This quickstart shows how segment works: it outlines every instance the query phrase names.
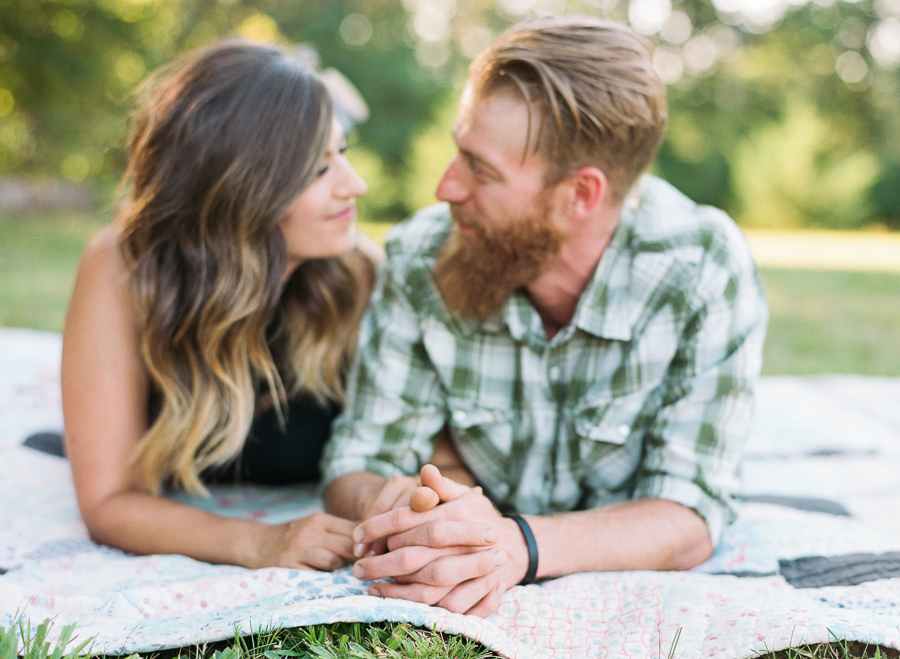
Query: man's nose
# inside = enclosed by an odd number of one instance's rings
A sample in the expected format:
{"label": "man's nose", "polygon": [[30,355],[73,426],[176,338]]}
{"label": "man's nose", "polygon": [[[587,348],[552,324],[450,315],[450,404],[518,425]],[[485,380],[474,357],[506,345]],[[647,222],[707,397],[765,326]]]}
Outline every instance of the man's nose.
{"label": "man's nose", "polygon": [[460,170],[461,166],[459,154],[450,163],[444,173],[438,185],[435,193],[438,200],[453,203],[463,203],[468,197],[469,191],[465,184]]}

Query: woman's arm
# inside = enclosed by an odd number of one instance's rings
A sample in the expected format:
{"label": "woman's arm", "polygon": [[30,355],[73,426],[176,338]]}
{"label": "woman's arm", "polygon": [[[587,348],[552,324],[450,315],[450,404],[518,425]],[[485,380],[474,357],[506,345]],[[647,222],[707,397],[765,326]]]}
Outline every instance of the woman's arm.
{"label": "woman's arm", "polygon": [[322,514],[275,526],[220,517],[151,493],[129,461],[135,446],[147,429],[148,376],[139,351],[140,333],[132,303],[126,269],[118,248],[116,228],[111,226],[98,233],[86,248],[80,264],[63,334],[62,386],[66,449],[71,462],[80,511],[93,540],[137,554],[178,553],[209,562],[258,567],[273,565],[334,570],[352,559],[350,534],[354,526],[348,521]]}

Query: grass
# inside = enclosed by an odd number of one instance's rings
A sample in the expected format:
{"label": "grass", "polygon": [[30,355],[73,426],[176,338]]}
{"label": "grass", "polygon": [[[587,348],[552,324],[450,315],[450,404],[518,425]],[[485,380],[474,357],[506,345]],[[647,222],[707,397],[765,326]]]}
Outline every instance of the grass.
{"label": "grass", "polygon": [[896,376],[900,375],[900,282],[900,275],[881,272],[854,272],[819,270],[790,270],[768,269],[762,271],[770,309],[770,322],[764,353],[763,373],[799,375],[827,373],[849,373]]}
{"label": "grass", "polygon": [[[236,636],[232,639],[203,645],[131,655],[129,659],[197,659],[201,658],[220,659],[402,659],[499,659],[498,655],[469,638],[416,628],[406,623],[355,623],[320,625],[304,628],[266,630],[246,637]],[[0,659],[14,659],[19,652],[24,659],[73,659],[82,651],[89,657],[103,656],[90,653],[90,639],[76,643],[74,624],[64,627],[59,642],[52,646],[44,640],[53,623],[44,620],[33,634],[23,623],[6,633],[0,627]]]}
{"label": "grass", "polygon": [[108,221],[110,217],[99,214],[94,216],[83,215],[43,216],[24,218],[0,218],[0,326],[21,327],[55,331],[61,330],[80,254],[89,237]]}
{"label": "grass", "polygon": [[[898,236],[864,240],[850,236],[839,264],[848,270],[828,269],[828,252],[800,247],[796,233],[786,238],[787,249],[771,233],[757,241],[771,315],[764,365],[764,374],[854,373],[900,376],[900,277],[892,265],[893,251],[886,258],[881,244],[899,242]],[[60,331],[80,252],[90,235],[110,219],[108,215],[15,218],[0,218],[0,326],[24,327]],[[212,657],[219,659],[339,658],[382,659],[448,657],[474,659],[496,657],[476,641],[398,624],[339,623],[299,629],[283,629],[211,644],[142,655],[162,659]],[[900,659],[898,651],[844,641],[762,654],[757,659]],[[26,659],[67,659],[68,655],[44,642],[47,622],[31,639],[23,638],[23,630],[0,631],[0,659],[12,659],[16,654],[13,639]],[[361,224],[362,231],[381,241],[386,225]],[[834,251],[835,235],[815,238]],[[867,259],[867,248],[874,256]]]}
{"label": "grass", "polygon": [[[416,628],[407,623],[334,623],[305,628],[266,630],[253,635],[197,646],[130,655],[128,659],[443,659],[500,659],[498,655],[470,639]],[[101,657],[90,652],[90,639],[79,642],[73,625],[66,626],[58,642],[52,646],[45,639],[53,621],[44,621],[33,633],[21,625],[6,634],[0,626],[0,659],[14,659],[20,652],[23,659],[74,659],[82,651],[88,657]],[[852,641],[838,641],[830,644],[809,645],[756,655],[753,659],[899,659],[899,651]],[[680,656],[677,648],[679,633],[666,659]],[[660,656],[646,659],[664,659]]]}
{"label": "grass", "polygon": [[851,641],[838,641],[830,644],[809,645],[758,655],[753,659],[897,659],[900,655],[897,650]]}
{"label": "grass", "polygon": [[[750,234],[750,242],[764,268],[762,272],[770,306],[771,318],[764,356],[764,375],[804,375],[834,373],[854,373],[868,375],[900,375],[900,292],[900,235],[867,233],[851,235],[814,233],[805,247],[797,233],[784,234],[782,244],[773,233]],[[0,326],[23,327],[60,331],[80,252],[90,235],[110,219],[107,213],[94,215],[15,218],[0,218]],[[388,225],[360,223],[361,229],[376,240],[382,240]],[[849,270],[826,269],[829,260]],[[802,263],[817,269],[799,268]],[[876,265],[884,271],[871,271]]]}
{"label": "grass", "polygon": [[90,643],[90,639],[77,643],[74,624],[65,626],[54,645],[45,640],[52,625],[52,621],[43,621],[34,631],[20,618],[19,623],[8,630],[0,627],[0,659],[13,659],[20,655],[25,659],[73,659],[86,649]]}

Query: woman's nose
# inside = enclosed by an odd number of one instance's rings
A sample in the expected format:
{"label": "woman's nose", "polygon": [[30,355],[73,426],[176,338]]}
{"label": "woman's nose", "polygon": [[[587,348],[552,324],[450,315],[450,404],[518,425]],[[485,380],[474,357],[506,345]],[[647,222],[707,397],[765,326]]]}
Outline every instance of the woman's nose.
{"label": "woman's nose", "polygon": [[340,190],[341,196],[352,197],[359,197],[367,193],[368,187],[365,181],[356,171],[349,161],[344,158],[342,163],[343,173],[342,184]]}

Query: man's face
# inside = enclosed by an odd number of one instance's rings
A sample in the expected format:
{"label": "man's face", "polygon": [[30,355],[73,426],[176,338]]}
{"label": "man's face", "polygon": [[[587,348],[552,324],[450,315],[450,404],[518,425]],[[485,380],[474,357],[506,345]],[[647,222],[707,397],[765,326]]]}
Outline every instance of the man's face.
{"label": "man's face", "polygon": [[[483,320],[497,311],[515,289],[528,285],[547,269],[559,251],[565,236],[554,188],[544,187],[545,161],[533,154],[525,154],[528,117],[525,102],[503,94],[475,102],[465,93],[454,133],[459,152],[447,169],[438,186],[437,197],[448,202],[456,225],[441,253],[433,276],[450,312]],[[532,125],[536,122],[536,109],[532,114]]]}
{"label": "man's face", "polygon": [[538,116],[537,107],[532,110],[532,139],[528,141],[528,112],[524,102],[508,93],[502,93],[483,99],[473,99],[468,89],[463,96],[461,107],[453,133],[459,152],[448,166],[436,190],[437,199],[450,203],[461,221],[459,225],[464,235],[472,235],[472,224],[502,229],[533,208],[533,201],[545,191],[543,177],[546,167],[543,159],[532,153],[525,154],[526,143],[533,147]]}

